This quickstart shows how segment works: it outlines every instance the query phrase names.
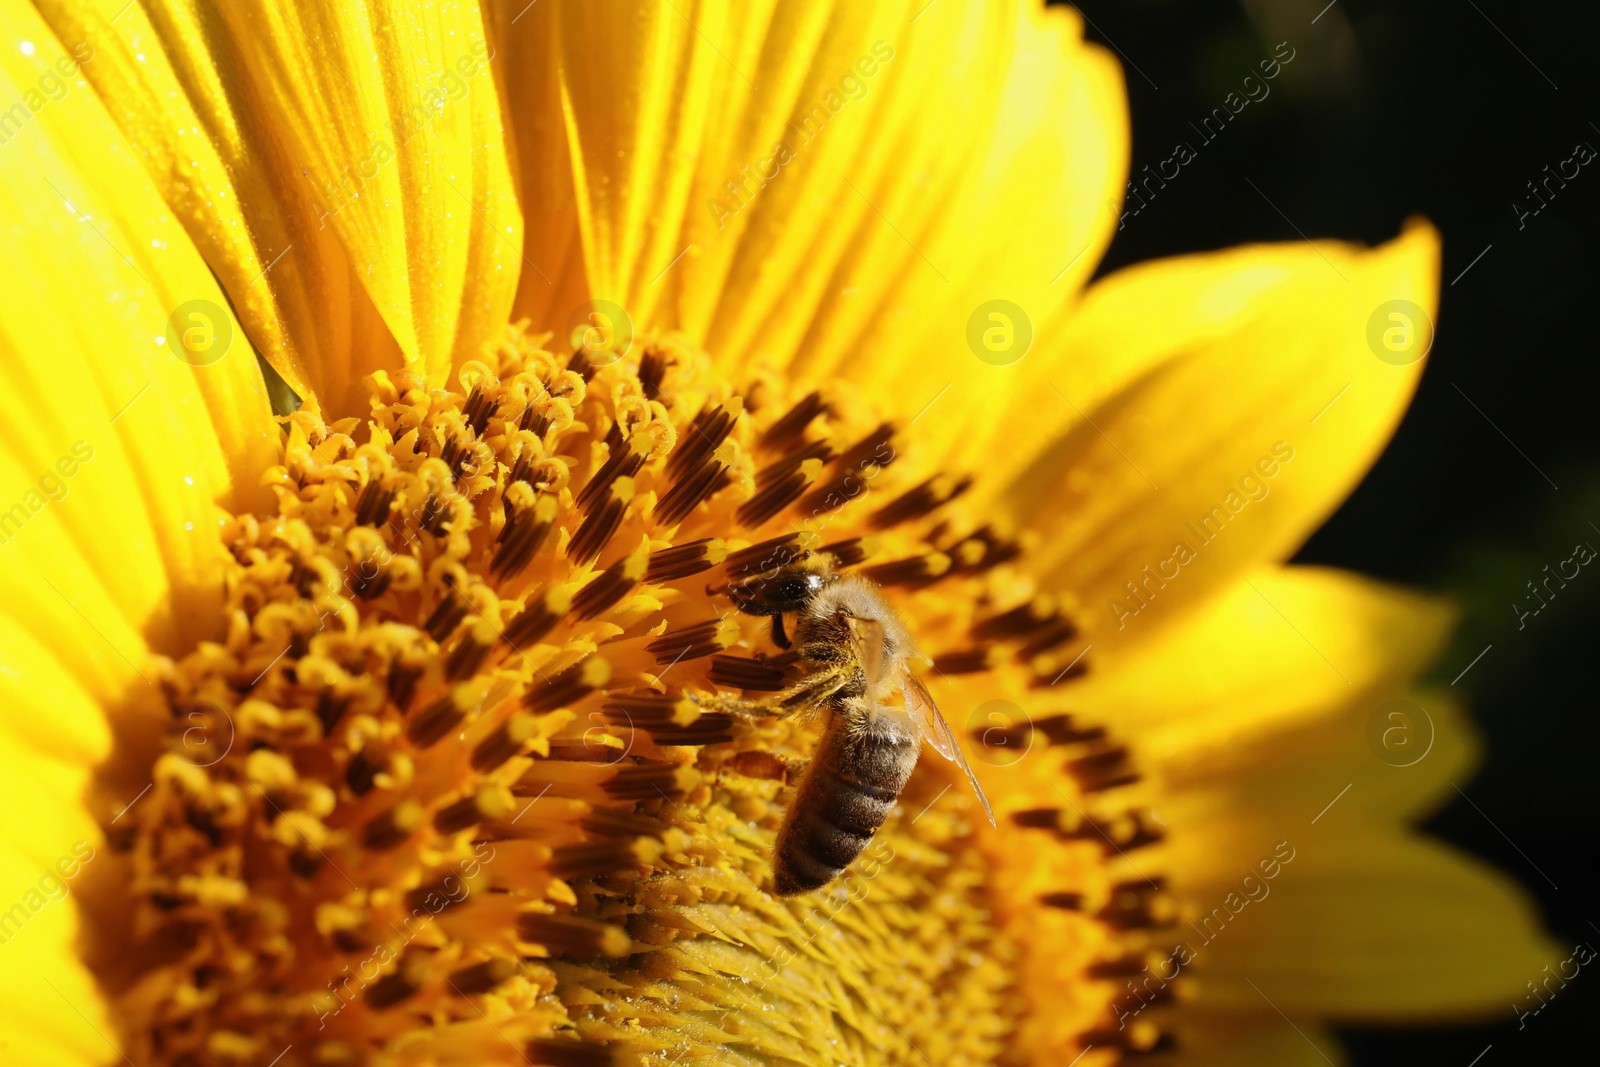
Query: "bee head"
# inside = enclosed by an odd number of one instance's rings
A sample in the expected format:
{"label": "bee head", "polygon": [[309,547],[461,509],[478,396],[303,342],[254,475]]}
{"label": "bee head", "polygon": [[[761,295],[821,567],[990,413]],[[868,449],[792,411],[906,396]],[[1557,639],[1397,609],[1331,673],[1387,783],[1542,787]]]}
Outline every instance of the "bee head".
{"label": "bee head", "polygon": [[792,564],[727,587],[727,593],[739,610],[747,614],[762,616],[782,615],[802,611],[834,578],[824,571],[801,564]]}

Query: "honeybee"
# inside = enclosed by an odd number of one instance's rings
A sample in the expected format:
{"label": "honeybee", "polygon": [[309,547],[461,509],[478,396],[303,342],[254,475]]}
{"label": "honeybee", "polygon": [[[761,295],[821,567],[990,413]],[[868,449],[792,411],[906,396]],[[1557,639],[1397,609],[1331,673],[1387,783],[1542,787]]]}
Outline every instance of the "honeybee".
{"label": "honeybee", "polygon": [[794,617],[793,651],[776,659],[796,662],[806,671],[799,681],[764,701],[729,701],[730,709],[755,718],[821,710],[827,715],[819,745],[800,781],[777,836],[773,861],[774,891],[784,897],[823,887],[840,875],[864,849],[890,813],[917,762],[923,740],[962,769],[994,825],[994,814],[950,729],[923,682],[911,671],[908,661],[917,655],[909,630],[877,586],[863,577],[835,575],[825,556],[788,565],[727,589],[730,599],[745,614],[772,617],[772,640],[782,648],[792,648],[783,619]]}

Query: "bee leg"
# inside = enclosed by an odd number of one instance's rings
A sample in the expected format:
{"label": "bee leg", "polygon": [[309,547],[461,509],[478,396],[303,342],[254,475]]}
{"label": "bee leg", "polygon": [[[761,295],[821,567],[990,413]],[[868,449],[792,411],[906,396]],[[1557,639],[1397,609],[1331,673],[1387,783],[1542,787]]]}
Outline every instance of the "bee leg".
{"label": "bee leg", "polygon": [[[785,718],[798,712],[816,710],[834,697],[845,683],[847,671],[837,668],[831,668],[807,675],[788,688],[770,694],[767,699],[759,701],[715,694],[688,694],[690,699],[702,707],[754,721],[770,718]],[[788,662],[798,657],[798,652],[791,651],[766,662],[773,664]]]}
{"label": "bee leg", "polygon": [[786,708],[770,703],[717,695],[703,695],[691,694],[689,698],[698,705],[708,710],[729,714],[747,721],[756,722],[771,718],[781,718],[791,714],[794,709]]}
{"label": "bee leg", "polygon": [[729,763],[735,772],[746,777],[777,781],[786,786],[793,785],[802,778],[810,761],[799,757],[787,757],[765,750],[748,750],[737,754]]}
{"label": "bee leg", "polygon": [[795,784],[801,780],[810,764],[811,759],[800,757],[777,757],[781,760],[783,767],[783,784],[787,786]]}
{"label": "bee leg", "polygon": [[791,647],[791,643],[785,632],[782,613],[772,615],[771,630],[771,638],[774,644],[780,648],[787,649]]}

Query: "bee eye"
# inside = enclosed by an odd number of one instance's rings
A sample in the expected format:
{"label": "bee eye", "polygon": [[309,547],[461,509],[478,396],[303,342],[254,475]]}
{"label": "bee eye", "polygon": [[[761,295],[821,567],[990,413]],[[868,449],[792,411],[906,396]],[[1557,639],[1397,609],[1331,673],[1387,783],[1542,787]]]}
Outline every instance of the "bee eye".
{"label": "bee eye", "polygon": [[804,581],[791,578],[780,582],[774,592],[779,599],[788,600],[796,600],[802,598],[808,589]]}

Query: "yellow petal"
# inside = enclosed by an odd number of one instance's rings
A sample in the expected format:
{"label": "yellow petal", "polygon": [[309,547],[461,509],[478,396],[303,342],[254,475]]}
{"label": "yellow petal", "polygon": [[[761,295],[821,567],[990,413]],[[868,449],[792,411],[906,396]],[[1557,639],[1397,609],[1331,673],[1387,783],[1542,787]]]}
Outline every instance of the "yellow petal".
{"label": "yellow petal", "polygon": [[96,51],[83,70],[141,156],[142,163],[213,268],[263,354],[298,393],[314,392],[335,413],[365,411],[358,380],[372,369],[408,363],[441,382],[452,364],[474,357],[505,322],[520,270],[521,224],[513,193],[490,48],[477,6],[471,3],[292,6],[256,3],[201,10],[179,3],[146,5],[70,0],[41,4],[62,40],[91,42]]}
{"label": "yellow petal", "polygon": [[[533,56],[553,55],[558,69],[591,291],[624,307],[638,326],[680,327],[731,371],[763,360],[815,377],[835,374],[896,393],[908,416],[973,367],[988,370],[966,349],[965,323],[978,302],[998,296],[1027,305],[1042,325],[1092,270],[1111,232],[1127,156],[1127,125],[1120,73],[1106,54],[1082,41],[1080,20],[1070,9],[953,3],[826,6],[799,2],[673,4],[553,3],[517,16],[507,33]],[[549,168],[567,149],[518,128],[527,190],[557,190]],[[513,99],[549,99],[539,70],[511,71]],[[559,261],[562,239],[536,239],[530,228],[529,258]],[[595,42],[604,42],[612,63],[593,63]],[[549,313],[552,326],[571,310],[557,299]],[[1012,380],[995,376],[982,387],[1008,388]],[[950,419],[926,426],[952,437]]]}
{"label": "yellow petal", "polygon": [[[60,901],[46,874],[79,843],[100,850],[99,832],[81,806],[90,771],[110,754],[112,726],[103,712],[148,694],[147,646],[173,651],[215,630],[221,602],[214,502],[249,500],[277,441],[256,361],[213,278],[82,75],[72,73],[75,59],[32,10],[8,2],[0,11],[0,99],[21,101],[4,145],[8,163],[0,172],[0,227],[8,237],[0,278],[9,298],[0,307],[0,414],[9,431],[0,445],[0,581],[9,592],[0,608],[0,743],[8,822],[0,846],[0,921],[26,922],[7,942],[0,1016],[7,1063],[94,1063],[117,1058],[94,984],[76,955],[82,880]],[[184,348],[182,331],[199,329],[233,341]],[[203,316],[199,323],[173,314],[190,300]]]}
{"label": "yellow petal", "polygon": [[[114,1061],[119,1056],[108,1035],[114,1032],[104,1013],[93,979],[79,962],[74,948],[79,929],[74,882],[89,877],[98,846],[89,844],[90,836],[67,835],[35,850],[45,859],[19,852],[9,843],[0,843],[0,950],[7,963],[0,973],[0,1054],[6,1063],[29,1067],[93,1065]],[[68,803],[67,797],[37,797],[29,807],[12,813],[32,817],[45,803]],[[90,858],[88,870],[74,853],[74,844],[81,842]],[[59,858],[76,878],[63,880],[53,865]],[[8,775],[14,768],[14,762],[3,769]],[[83,834],[94,835],[92,826]]]}
{"label": "yellow petal", "polygon": [[[1072,684],[1071,700],[1139,741],[1141,757],[1180,766],[1204,766],[1243,750],[1249,739],[1331,713],[1348,704],[1393,691],[1428,665],[1447,635],[1454,613],[1443,603],[1343,572],[1315,567],[1284,567],[1253,570],[1190,614],[1183,627],[1144,628],[1143,609],[1122,619],[1132,638],[1123,645],[1091,650],[1091,672]],[[1153,605],[1189,576],[1181,572],[1171,583],[1140,575],[1141,591]]]}
{"label": "yellow petal", "polygon": [[[1437,301],[1438,236],[1420,221],[1390,244],[1371,251],[1330,243],[1251,247],[1134,267],[1093,285],[1065,334],[1050,385],[1001,418],[1012,431],[1010,446],[973,458],[1007,476],[1001,503],[1015,520],[1042,533],[1037,565],[1053,585],[1079,593],[1095,631],[1108,645],[1125,641],[1135,626],[1115,627],[1123,611],[1139,606],[1127,590],[1147,566],[1171,571],[1185,554],[1193,557],[1138,617],[1139,627],[1167,622],[1254,563],[1287,557],[1350,491],[1385,444],[1406,406],[1423,365],[1379,358],[1368,336],[1382,337],[1395,307],[1431,321]],[[1096,392],[1111,367],[1140,368],[1133,380],[1087,408],[1077,402],[1079,367]],[[1419,320],[1411,336],[1431,340],[1431,329]]]}
{"label": "yellow petal", "polygon": [[1261,1006],[1271,1017],[1193,1013],[1176,1021],[1174,1032],[1184,1067],[1328,1067],[1349,1062],[1333,1033],[1303,1020],[1292,1024],[1271,1011],[1264,1002]]}
{"label": "yellow petal", "polygon": [[[161,645],[214,627],[219,596],[212,501],[236,504],[254,498],[276,442],[258,366],[210,273],[151,185],[92,90],[79,78],[65,83],[65,94],[38,109],[5,147],[9,162],[0,177],[0,218],[9,242],[0,273],[8,298],[0,314],[0,349],[5,352],[0,414],[9,429],[0,458],[0,558],[27,629],[60,655],[121,659],[108,644],[135,658],[127,627]],[[6,38],[32,46],[0,48],[4,99],[37,98],[73,59],[32,11],[7,5]],[[185,348],[196,332],[209,335],[210,346]],[[103,641],[86,624],[86,618],[106,632]]]}
{"label": "yellow petal", "polygon": [[1524,983],[1554,958],[1525,891],[1504,873],[1404,829],[1401,822],[1419,817],[1467,778],[1478,751],[1470,726],[1447,697],[1417,694],[1432,721],[1429,746],[1415,756],[1375,748],[1367,733],[1370,716],[1384,701],[1361,702],[1274,738],[1253,740],[1216,759],[1199,755],[1178,773],[1166,772],[1159,815],[1171,829],[1162,856],[1141,862],[1162,862],[1176,889],[1193,907],[1177,932],[1195,956],[1193,973],[1200,979],[1196,1012],[1271,1011],[1266,998],[1291,1017],[1369,1021],[1454,1017],[1503,1010]]}
{"label": "yellow petal", "polygon": [[[1453,1018],[1510,1013],[1512,1002],[1529,997],[1524,984],[1567,955],[1543,937],[1528,895],[1507,875],[1434,842],[1397,831],[1387,820],[1361,820],[1345,825],[1303,827],[1286,839],[1295,856],[1270,883],[1243,866],[1232,881],[1194,887],[1203,905],[1224,909],[1190,941],[1207,975],[1195,1007],[1200,1010],[1257,1008],[1268,998],[1285,1014],[1368,1022]],[[1239,906],[1243,876],[1253,873],[1258,900]],[[1239,892],[1230,906],[1226,893]]]}
{"label": "yellow petal", "polygon": [[[991,116],[975,119],[986,131],[964,170],[944,196],[928,191],[914,166],[892,163],[870,197],[885,215],[862,226],[862,247],[842,257],[801,348],[802,373],[839,376],[893,402],[918,448],[937,461],[958,464],[975,454],[1011,450],[1011,426],[995,412],[1038,403],[1037,382],[1016,371],[1036,363],[1021,351],[1023,333],[1031,332],[1036,347],[1055,333],[1112,239],[1129,157],[1129,128],[1122,71],[1110,53],[1084,41],[1081,17],[1070,6],[1037,10],[1025,4],[1023,17],[1013,20],[1011,49],[980,58],[983,70],[1003,63],[1006,74]],[[997,366],[977,357],[989,327],[1002,323],[1011,330]],[[915,134],[948,145],[943,119],[924,113],[919,121],[939,132]],[[902,218],[925,225],[924,236],[914,236]],[[887,218],[907,234],[915,248],[886,225]],[[923,21],[949,18],[934,7]],[[895,197],[907,203],[904,211],[886,205]],[[1008,304],[995,319],[995,300]],[[945,105],[928,106],[937,116]]]}
{"label": "yellow petal", "polygon": [[[1205,828],[1202,836],[1176,834],[1171,843],[1171,862],[1196,881],[1230,881],[1252,865],[1262,844],[1294,836],[1312,827],[1340,829],[1382,821],[1395,825],[1425,818],[1441,801],[1458,796],[1454,784],[1467,782],[1481,755],[1476,732],[1459,707],[1443,693],[1400,691],[1346,704],[1318,718],[1277,732],[1243,736],[1231,747],[1212,747],[1183,762],[1175,757],[1150,765],[1163,785],[1162,816],[1176,827]],[[1405,719],[1390,718],[1390,708],[1405,708]]]}
{"label": "yellow petal", "polygon": [[512,317],[559,327],[589,296],[579,229],[572,161],[561,95],[561,78],[557,55],[557,5],[547,0],[530,5],[525,0],[495,1],[484,8],[497,53],[496,74],[500,77],[517,151],[515,173],[524,223],[523,268]]}

